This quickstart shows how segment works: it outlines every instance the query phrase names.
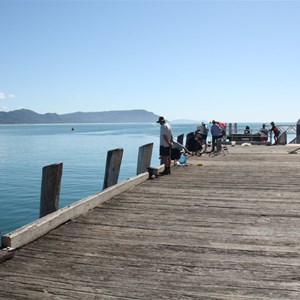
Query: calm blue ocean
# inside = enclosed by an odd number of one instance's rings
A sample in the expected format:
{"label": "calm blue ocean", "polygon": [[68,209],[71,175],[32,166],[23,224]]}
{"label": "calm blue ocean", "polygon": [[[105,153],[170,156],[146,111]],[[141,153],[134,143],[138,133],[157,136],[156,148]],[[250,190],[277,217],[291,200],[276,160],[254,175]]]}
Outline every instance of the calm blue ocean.
{"label": "calm blue ocean", "polygon": [[[150,124],[80,124],[30,125],[0,125],[0,226],[1,236],[37,219],[39,215],[40,196],[42,172],[44,166],[59,162],[63,162],[63,172],[60,199],[60,208],[102,190],[107,151],[118,148],[124,149],[119,181],[135,176],[136,172],[138,151],[139,147],[148,143],[154,143],[152,166],[159,166],[158,156],[159,132],[160,126],[155,123]],[[175,137],[182,133],[186,134],[196,129],[197,123],[183,124],[177,124],[171,124]],[[261,123],[250,123],[251,128],[255,133],[260,127]],[[246,124],[238,123],[238,129],[243,130]]]}

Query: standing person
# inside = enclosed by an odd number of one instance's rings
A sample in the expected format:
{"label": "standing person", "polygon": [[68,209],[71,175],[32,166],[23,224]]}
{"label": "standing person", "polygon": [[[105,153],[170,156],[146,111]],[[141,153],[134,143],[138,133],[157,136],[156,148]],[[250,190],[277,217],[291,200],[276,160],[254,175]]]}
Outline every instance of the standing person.
{"label": "standing person", "polygon": [[165,121],[164,117],[160,116],[158,121],[156,122],[161,125],[160,132],[160,148],[159,153],[165,166],[165,167],[164,171],[159,175],[166,175],[171,174],[170,165],[171,167],[171,149],[173,145],[173,135],[171,126]]}
{"label": "standing person", "polygon": [[206,152],[207,148],[207,141],[208,129],[205,123],[203,122],[202,122],[200,127],[199,128],[202,138],[202,142],[204,145],[204,152]]}
{"label": "standing person", "polygon": [[221,129],[221,132],[222,136],[226,136],[226,123],[224,122],[219,121],[215,121],[215,123],[219,125]]}
{"label": "standing person", "polygon": [[213,152],[215,150],[216,140],[220,138],[222,138],[223,134],[222,136],[222,128],[217,124],[215,120],[213,120],[212,123],[213,124],[211,128],[212,142],[212,148],[211,152]]}
{"label": "standing person", "polygon": [[262,124],[262,126],[259,131],[261,139],[261,142],[266,142],[268,139],[268,131],[269,133],[268,129],[265,128],[265,124]]}
{"label": "standing person", "polygon": [[277,145],[278,144],[278,140],[280,132],[280,131],[277,126],[276,126],[274,122],[272,122],[270,123],[272,127],[269,131],[273,131],[274,133],[274,145]]}

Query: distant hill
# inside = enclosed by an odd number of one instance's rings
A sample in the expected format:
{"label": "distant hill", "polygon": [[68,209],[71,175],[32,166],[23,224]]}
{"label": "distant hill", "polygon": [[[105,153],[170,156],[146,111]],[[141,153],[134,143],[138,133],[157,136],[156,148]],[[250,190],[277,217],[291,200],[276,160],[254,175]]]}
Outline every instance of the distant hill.
{"label": "distant hill", "polygon": [[0,112],[0,124],[37,124],[60,123],[143,123],[156,122],[159,116],[145,110],[132,110],[114,111],[92,112],[77,112],[58,115],[60,114],[53,113],[39,114],[33,111],[25,109],[18,110],[7,112]]}

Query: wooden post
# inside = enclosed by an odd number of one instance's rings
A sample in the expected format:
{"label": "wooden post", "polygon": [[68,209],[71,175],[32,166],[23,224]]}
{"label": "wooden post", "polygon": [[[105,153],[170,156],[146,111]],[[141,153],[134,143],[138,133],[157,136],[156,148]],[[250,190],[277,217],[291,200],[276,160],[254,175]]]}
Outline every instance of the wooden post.
{"label": "wooden post", "polygon": [[232,124],[233,123],[229,123],[228,128],[228,136],[230,141],[232,141],[233,137]]}
{"label": "wooden post", "polygon": [[190,138],[194,136],[194,132],[191,132],[187,134],[186,138],[186,142],[185,147],[189,148],[186,146],[188,146],[188,142],[190,139]]}
{"label": "wooden post", "polygon": [[279,136],[278,140],[278,144],[282,145],[286,145],[287,143],[287,132],[285,131]]}
{"label": "wooden post", "polygon": [[177,140],[177,142],[181,144],[182,146],[183,144],[184,134],[180,134],[182,135],[178,135]]}
{"label": "wooden post", "polygon": [[42,178],[41,190],[40,203],[40,218],[49,214],[59,209],[59,197],[61,185],[61,179],[62,175],[63,163],[57,163],[59,164],[54,164],[43,167]]}
{"label": "wooden post", "polygon": [[296,125],[296,143],[300,143],[300,119],[299,119]]}
{"label": "wooden post", "polygon": [[113,185],[117,184],[121,165],[123,153],[123,149],[122,148],[118,148],[118,149],[111,150],[107,152],[106,166],[105,171],[105,175],[104,180],[103,189],[105,189]]}
{"label": "wooden post", "polygon": [[148,167],[150,167],[152,155],[153,147],[153,143],[150,143],[139,147],[138,160],[137,166],[137,170],[136,174],[138,175],[146,171],[147,171]]}

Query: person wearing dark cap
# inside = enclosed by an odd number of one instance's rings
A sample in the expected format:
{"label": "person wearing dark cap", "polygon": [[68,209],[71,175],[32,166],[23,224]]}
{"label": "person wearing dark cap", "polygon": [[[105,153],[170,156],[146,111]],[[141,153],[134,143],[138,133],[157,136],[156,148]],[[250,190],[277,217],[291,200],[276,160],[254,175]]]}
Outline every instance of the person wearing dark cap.
{"label": "person wearing dark cap", "polygon": [[165,166],[165,167],[164,171],[159,175],[169,175],[171,172],[170,168],[171,166],[171,149],[173,145],[173,135],[171,126],[167,123],[164,117],[160,116],[158,121],[156,122],[161,125],[160,132],[160,146],[159,153]]}
{"label": "person wearing dark cap", "polygon": [[249,126],[246,126],[244,132],[245,135],[247,135],[251,134],[251,131]]}

